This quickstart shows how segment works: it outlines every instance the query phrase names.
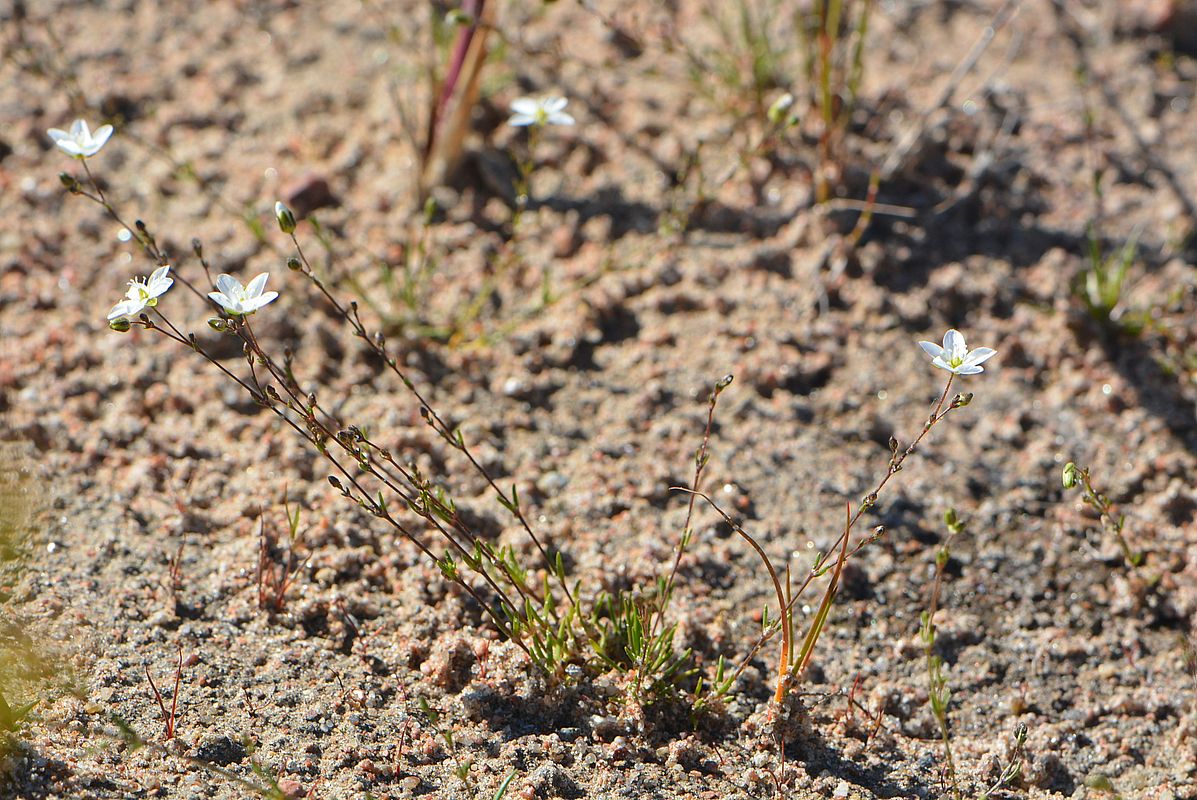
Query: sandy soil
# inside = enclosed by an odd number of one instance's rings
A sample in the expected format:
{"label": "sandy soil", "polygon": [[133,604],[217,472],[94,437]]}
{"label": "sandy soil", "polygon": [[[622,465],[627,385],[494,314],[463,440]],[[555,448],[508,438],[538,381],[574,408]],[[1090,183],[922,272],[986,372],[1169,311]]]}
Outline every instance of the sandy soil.
{"label": "sandy soil", "polygon": [[[417,3],[51,3],[0,4],[0,368],[2,685],[9,703],[41,702],[5,744],[3,797],[241,797],[273,778],[282,793],[323,798],[490,797],[512,772],[507,797],[684,798],[948,797],[919,631],[950,506],[968,522],[946,567],[937,646],[952,693],[948,717],[962,792],[978,797],[1014,755],[1014,730],[1027,726],[1023,775],[995,797],[1197,798],[1197,489],[1197,287],[1192,234],[1197,181],[1196,65],[1186,3],[1021,5],[957,83],[950,77],[1000,9],[994,2],[876,3],[860,99],[844,139],[839,203],[814,204],[818,141],[813,124],[740,161],[761,138],[761,107],[712,67],[737,56],[702,3],[506,4],[461,171],[434,195],[443,207],[426,232],[435,264],[408,307],[387,287],[380,264],[402,264],[422,216],[412,199],[418,160],[398,111],[420,108],[428,11]],[[560,679],[542,675],[416,549],[329,489],[321,457],[199,357],[148,332],[109,332],[103,317],[129,280],[154,266],[97,206],[63,191],[57,173],[83,174],[44,135],[77,117],[114,122],[118,133],[89,164],[122,214],[145,221],[184,278],[204,279],[189,242],[197,236],[214,268],[246,279],[263,270],[282,297],[256,317],[257,336],[271,352],[294,349],[296,375],[347,423],[368,424],[391,449],[428,467],[482,531],[534,563],[534,550],[475,473],[431,435],[417,404],[300,277],[289,273],[271,209],[280,196],[320,219],[329,252],[302,220],[298,234],[341,297],[362,296],[365,323],[384,328],[410,375],[504,484],[515,483],[544,539],[562,554],[584,597],[651,585],[668,568],[687,513],[685,496],[713,382],[736,375],[719,404],[705,485],[780,565],[801,573],[888,467],[888,439],[917,436],[945,380],[915,344],[955,326],[999,355],[958,385],[976,399],[935,429],[862,521],[888,533],[849,564],[824,637],[779,729],[771,703],[777,642],[755,654],[724,704],[694,716],[684,693],[646,707],[629,696],[630,676],[583,667]],[[774,595],[755,555],[713,511],[700,506],[670,615],[701,671],[748,654]],[[1137,252],[1117,317],[1147,320],[1141,333],[1092,320],[1073,287],[1088,265],[1088,227],[1100,202],[1099,238],[1108,253],[1137,237]],[[545,129],[534,155],[533,201],[513,239],[508,201],[524,134],[505,125],[509,101],[524,93],[567,95],[577,126]],[[258,606],[259,530],[285,531],[284,501],[301,511],[297,574],[279,613]],[[1142,565],[1127,566],[1115,540],[1059,478],[1066,461],[1083,463],[1122,513]],[[210,311],[177,284],[162,305],[235,370],[240,350],[203,324]],[[114,714],[157,744],[164,730],[147,671],[170,703],[180,662],[176,739],[134,752],[115,735]],[[883,207],[854,251],[845,245],[873,170],[898,153],[877,197]],[[769,26],[807,121],[800,57],[780,11]],[[490,280],[498,289],[451,335],[444,334]]]}

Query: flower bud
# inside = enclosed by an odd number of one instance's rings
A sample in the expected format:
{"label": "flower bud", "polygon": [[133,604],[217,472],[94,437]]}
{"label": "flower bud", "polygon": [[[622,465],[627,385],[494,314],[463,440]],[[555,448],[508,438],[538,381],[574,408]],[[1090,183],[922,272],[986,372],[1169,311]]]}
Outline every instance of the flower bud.
{"label": "flower bud", "polygon": [[216,317],[207,319],[207,323],[212,330],[219,332],[226,332],[228,329],[228,324],[226,320]]}
{"label": "flower bud", "polygon": [[286,205],[280,201],[275,203],[275,216],[281,231],[286,234],[291,234],[295,231],[296,223],[293,213]]}
{"label": "flower bud", "polygon": [[302,264],[298,258],[292,256],[287,259],[286,265],[290,271],[299,272],[302,270]]}
{"label": "flower bud", "polygon": [[131,329],[131,324],[127,318],[122,317],[109,321],[108,326],[113,331],[122,333],[127,332]]}
{"label": "flower bud", "polygon": [[1079,469],[1075,463],[1070,461],[1064,466],[1062,474],[1062,483],[1064,489],[1071,489],[1076,487],[1079,482]]}
{"label": "flower bud", "polygon": [[794,97],[791,93],[787,92],[774,101],[767,111],[767,117],[768,121],[776,125],[781,123],[785,118],[786,113],[794,103]]}
{"label": "flower bud", "polygon": [[60,172],[58,176],[61,184],[69,191],[74,194],[80,191],[77,179],[65,172]]}

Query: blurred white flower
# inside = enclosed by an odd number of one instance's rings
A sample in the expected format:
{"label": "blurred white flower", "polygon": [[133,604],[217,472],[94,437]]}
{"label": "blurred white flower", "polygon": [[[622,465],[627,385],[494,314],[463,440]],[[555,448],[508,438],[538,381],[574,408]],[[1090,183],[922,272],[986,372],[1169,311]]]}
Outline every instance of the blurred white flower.
{"label": "blurred white flower", "polygon": [[774,124],[778,124],[785,120],[787,113],[794,103],[795,99],[792,93],[786,92],[774,101],[767,111],[767,119]]}
{"label": "blurred white flower", "polygon": [[539,127],[549,124],[571,126],[575,124],[574,118],[563,110],[567,104],[567,99],[563,97],[547,97],[538,99],[529,97],[521,97],[512,102],[511,107],[512,114],[507,123],[516,127],[534,125]]}
{"label": "blurred white flower", "polygon": [[47,134],[64,153],[81,160],[94,155],[105,145],[113,132],[113,127],[109,125],[102,125],[93,133],[86,122],[81,119],[76,119],[68,132],[56,128],[48,129]]}
{"label": "blurred white flower", "polygon": [[985,370],[979,365],[997,353],[994,349],[983,347],[968,351],[963,334],[954,329],[949,329],[945,334],[942,347],[930,341],[920,341],[919,345],[931,358],[934,365],[959,375],[977,374]]}
{"label": "blurred white flower", "polygon": [[157,303],[157,298],[167,291],[173,284],[173,279],[168,277],[169,265],[157,268],[146,280],[133,279],[129,281],[129,288],[126,293],[126,299],[113,306],[106,318],[111,321],[124,317],[138,315],[145,307],[155,307]]}
{"label": "blurred white flower", "polygon": [[278,292],[263,292],[269,273],[262,273],[253,278],[246,287],[227,273],[219,275],[216,282],[218,291],[208,293],[208,297],[217,303],[230,315],[241,316],[252,314],[278,297]]}

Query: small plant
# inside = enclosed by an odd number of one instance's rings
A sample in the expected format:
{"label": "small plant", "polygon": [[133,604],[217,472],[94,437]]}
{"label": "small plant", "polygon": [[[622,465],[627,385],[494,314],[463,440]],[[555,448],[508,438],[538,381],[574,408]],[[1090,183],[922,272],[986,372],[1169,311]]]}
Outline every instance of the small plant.
{"label": "small plant", "polygon": [[[432,707],[425,697],[420,697],[418,701],[419,708],[430,726],[440,737],[444,744],[446,753],[454,760],[453,772],[458,779],[468,786],[472,786],[474,782],[471,773],[473,765],[472,759],[461,759],[451,727],[441,726],[441,714]],[[506,782],[500,792],[505,792]],[[511,782],[509,777],[507,783]]]}
{"label": "small plant", "polygon": [[285,552],[280,552],[280,545],[277,535],[266,526],[265,515],[259,514],[259,542],[256,574],[258,587],[257,594],[259,608],[278,614],[285,609],[287,592],[310,558],[312,553],[297,562],[296,549],[303,536],[299,530],[300,510],[297,506],[293,512],[288,502],[284,500],[288,529]]}
{"label": "small plant", "polygon": [[1126,564],[1133,568],[1142,564],[1144,556],[1143,552],[1134,550],[1131,546],[1124,531],[1125,515],[1116,512],[1113,504],[1106,495],[1095,489],[1092,483],[1089,468],[1082,468],[1070,461],[1065,466],[1062,473],[1063,488],[1069,490],[1081,487],[1083,501],[1098,513],[1103,529],[1114,536],[1117,541]]}
{"label": "small plant", "polygon": [[[121,742],[129,753],[144,751],[160,757],[170,756],[181,759],[191,766],[224,779],[250,793],[266,800],[297,800],[302,790],[296,782],[281,777],[281,770],[273,771],[267,769],[255,756],[256,746],[251,738],[242,738],[241,743],[249,757],[249,768],[255,780],[244,777],[224,767],[197,757],[170,750],[161,743],[148,742],[132,724],[118,714],[113,713],[107,718],[115,730],[103,728],[92,729],[91,733],[97,737]],[[303,797],[315,797],[315,786]]]}
{"label": "small plant", "polygon": [[37,705],[39,701],[35,699],[27,703],[11,706],[7,701],[4,694],[0,691],[0,731],[14,733],[18,731],[22,723],[28,715]]}
{"label": "small plant", "polygon": [[923,643],[927,667],[928,697],[932,712],[940,731],[944,754],[944,769],[954,797],[959,799],[960,793],[952,750],[947,714],[951,691],[943,674],[943,661],[934,651],[937,633],[934,618],[939,606],[945,569],[949,560],[951,542],[965,530],[965,523],[958,518],[955,508],[951,508],[944,514],[944,522],[949,531],[948,536],[936,553],[935,562],[935,573],[928,609],[921,614],[920,637]]}
{"label": "small plant", "polygon": [[[694,476],[690,486],[687,512],[672,564],[668,574],[658,578],[653,602],[643,605],[624,600],[623,628],[627,632],[621,637],[625,644],[624,653],[636,671],[637,694],[644,680],[654,686],[673,682],[685,672],[684,665],[689,661],[690,653],[675,654],[673,645],[677,624],[665,622],[674,592],[678,571],[683,557],[694,536],[692,524],[696,501],[704,473],[709,461],[709,444],[719,395],[730,386],[735,378],[730,374],[717,381],[708,397],[707,418],[702,440],[694,456]],[[723,664],[720,658],[712,688],[719,693],[725,693],[732,683],[723,677]],[[700,678],[695,694],[700,699],[706,695]]]}
{"label": "small plant", "polygon": [[816,0],[803,25],[808,45],[805,72],[808,85],[817,87],[815,101],[821,123],[819,134],[819,166],[815,176],[816,199],[821,203],[830,200],[832,188],[842,177],[844,159],[842,142],[847,125],[856,106],[864,73],[863,58],[873,0]]}
{"label": "small plant", "polygon": [[[830,200],[845,171],[846,154],[843,143],[850,119],[858,104],[865,71],[864,60],[873,0],[815,0],[794,10],[775,0],[737,0],[735,4],[709,3],[701,10],[719,39],[718,46],[700,49],[679,37],[673,44],[684,53],[696,91],[714,98],[713,86],[721,86],[727,102],[739,115],[766,122],[766,130],[756,145],[743,150],[737,167],[747,163],[749,157],[777,144],[782,134],[792,127],[817,144],[811,172],[814,179],[815,198],[820,204]],[[766,99],[780,89],[784,110]],[[875,201],[875,185],[869,191]],[[750,108],[743,108],[745,98]]]}
{"label": "small plant", "polygon": [[1090,225],[1088,233],[1089,242],[1086,268],[1079,277],[1076,291],[1090,316],[1101,325],[1111,325],[1133,335],[1142,330],[1144,322],[1136,316],[1128,314],[1123,304],[1123,295],[1127,277],[1137,255],[1139,231],[1135,231],[1119,251],[1109,254],[1104,253],[1094,225]]}
{"label": "small plant", "polygon": [[516,159],[519,172],[519,179],[516,188],[515,211],[512,222],[513,230],[518,230],[520,221],[530,199],[532,174],[534,170],[534,157],[541,129],[548,125],[571,126],[575,125],[575,119],[563,110],[569,101],[563,97],[550,96],[541,98],[521,97],[512,102],[511,107],[512,114],[508,121],[509,126],[527,128],[528,137],[525,155]]}
{"label": "small plant", "polygon": [[1113,800],[1122,800],[1123,796],[1118,791],[1110,777],[1102,772],[1094,772],[1085,778],[1084,785],[1088,788],[1104,796],[1108,796]]}
{"label": "small plant", "polygon": [[[682,487],[674,490],[692,493],[703,499],[757,553],[773,587],[779,611],[778,617],[770,619],[767,612],[762,620],[763,632],[730,679],[734,681],[767,641],[779,632],[782,640],[779,656],[774,702],[781,705],[792,682],[800,678],[812,660],[816,645],[823,632],[838,589],[844,566],[849,559],[884,536],[885,530],[881,525],[853,542],[853,531],[865,513],[875,507],[882,491],[933,428],[953,412],[970,405],[973,393],[957,394],[948,402],[948,396],[956,377],[983,373],[982,364],[997,352],[986,347],[969,350],[963,335],[953,328],[945,333],[942,346],[925,340],[918,344],[931,359],[933,365],[950,373],[945,386],[918,436],[903,449],[895,437],[889,440],[890,458],[887,470],[873,490],[866,494],[854,510],[849,501],[846,505],[845,527],[826,552],[817,554],[813,564],[796,589],[792,587],[788,571],[784,583],[760,543],[706,494]],[[794,607],[798,600],[813,583],[824,576],[829,576],[822,597],[800,642],[794,637]]]}
{"label": "small plant", "polygon": [[998,778],[984,791],[978,796],[978,800],[990,800],[993,794],[1012,785],[1020,778],[1025,757],[1025,745],[1027,740],[1028,730],[1025,724],[1019,723],[1015,730],[1012,750],[1009,758],[999,774]]}
{"label": "small plant", "polygon": [[182,648],[179,648],[176,668],[174,674],[174,682],[169,710],[167,707],[163,696],[156,684],[148,665],[143,665],[146,676],[161,714],[164,728],[163,733],[163,741],[168,741],[176,737],[178,701],[183,667],[183,657]]}
{"label": "small plant", "polygon": [[[582,648],[598,646],[597,637],[577,610],[578,587],[568,585],[562,556],[548,552],[523,510],[516,486],[504,491],[474,455],[458,427],[448,424],[390,353],[383,333],[368,331],[359,314],[357,302],[340,302],[316,273],[296,236],[294,216],[283,204],[276,205],[275,214],[280,230],[290,238],[296,253],[286,261],[290,270],[303,276],[419,404],[421,416],[438,438],[484,480],[498,502],[518,523],[542,559],[542,574],[534,576],[520,564],[513,548],[497,548],[479,537],[458,511],[444,486],[423,474],[418,465],[393,454],[360,425],[343,424],[318,401],[317,392],[303,389],[288,349],[281,360],[269,354],[255,334],[251,319],[279,296],[265,289],[269,273],[261,273],[245,285],[229,274],[214,277],[199,240],[193,240],[193,252],[214,291],[204,292],[174,271],[151,231],[141,220],[129,227],[106,197],[81,156],[88,184],[64,173],[61,179],[68,191],[96,202],[123,227],[157,266],[149,278],[132,280],[125,298],[108,312],[110,329],[124,333],[136,326],[160,335],[199,355],[311,446],[333,469],[327,480],[334,490],[420,549],[446,579],[459,585],[483,609],[503,635],[519,646],[538,667],[551,674],[563,675],[566,663],[582,660]],[[194,333],[185,333],[164,314],[159,302],[177,279],[218,315],[208,319],[210,329],[239,339],[245,359],[244,371],[239,375],[211,354]],[[439,545],[416,532],[411,516],[440,540]]]}

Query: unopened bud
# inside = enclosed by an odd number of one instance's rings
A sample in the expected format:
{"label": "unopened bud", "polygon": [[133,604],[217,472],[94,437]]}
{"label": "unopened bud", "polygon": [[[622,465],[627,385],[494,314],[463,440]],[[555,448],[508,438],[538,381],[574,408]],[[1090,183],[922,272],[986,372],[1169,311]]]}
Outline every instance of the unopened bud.
{"label": "unopened bud", "polygon": [[219,332],[226,332],[228,329],[228,324],[226,320],[216,317],[207,319],[207,323],[212,330]]}
{"label": "unopened bud", "polygon": [[191,244],[193,251],[198,259],[203,259],[203,248],[202,243],[199,238],[192,238]]}
{"label": "unopened bud", "polygon": [[785,118],[786,113],[794,103],[794,97],[791,93],[787,92],[774,101],[767,111],[767,119],[774,124],[780,124]]}
{"label": "unopened bud", "polygon": [[970,391],[969,393],[957,394],[953,400],[951,406],[953,408],[959,408],[964,407],[970,404],[974,396]]}
{"label": "unopened bud", "polygon": [[473,16],[467,12],[459,8],[455,8],[446,13],[445,18],[445,23],[450,26],[463,26],[473,24]]}
{"label": "unopened bud", "polygon": [[279,226],[283,233],[288,234],[292,234],[296,228],[296,223],[294,215],[286,205],[280,201],[275,203],[275,215]]}
{"label": "unopened bud", "polygon": [[294,272],[300,272],[302,269],[302,263],[297,257],[289,257],[286,262],[288,269]]}
{"label": "unopened bud", "polygon": [[1079,484],[1079,469],[1075,463],[1070,461],[1064,466],[1062,474],[1062,483],[1064,489],[1073,489]]}
{"label": "unopened bud", "polygon": [[131,329],[131,325],[128,319],[123,317],[122,317],[109,321],[108,326],[113,331],[122,333],[127,332]]}
{"label": "unopened bud", "polygon": [[66,189],[72,193],[77,193],[80,191],[77,179],[68,173],[64,172],[60,172],[58,177],[61,183]]}

